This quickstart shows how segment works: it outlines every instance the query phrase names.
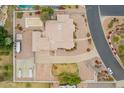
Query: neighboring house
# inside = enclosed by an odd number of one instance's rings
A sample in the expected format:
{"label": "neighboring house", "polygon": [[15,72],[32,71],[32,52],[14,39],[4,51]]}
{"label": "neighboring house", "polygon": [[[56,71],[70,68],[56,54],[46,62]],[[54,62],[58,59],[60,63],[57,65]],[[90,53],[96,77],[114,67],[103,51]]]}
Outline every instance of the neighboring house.
{"label": "neighboring house", "polygon": [[46,23],[45,27],[45,31],[43,32],[37,31],[33,31],[32,34],[32,51],[37,52],[35,51],[48,50],[57,50],[59,48],[70,49],[74,47],[73,34],[74,30],[75,32],[75,27],[73,23],[73,19],[70,18],[69,15],[65,14],[59,14],[61,15],[57,15],[57,20],[48,20]]}
{"label": "neighboring house", "polygon": [[4,26],[5,22],[7,18],[7,14],[8,6],[6,6],[2,5],[1,7],[0,5],[0,26]]}

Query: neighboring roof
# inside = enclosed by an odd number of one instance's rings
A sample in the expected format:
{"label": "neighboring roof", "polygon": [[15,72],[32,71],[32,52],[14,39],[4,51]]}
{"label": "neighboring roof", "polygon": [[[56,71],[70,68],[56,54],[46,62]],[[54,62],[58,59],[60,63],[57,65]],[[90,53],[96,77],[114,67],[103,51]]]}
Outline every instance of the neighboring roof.
{"label": "neighboring roof", "polygon": [[70,17],[69,19],[69,15],[65,15],[65,14],[63,15],[57,15],[57,20],[50,20],[46,22],[45,32],[43,32],[47,35],[45,37],[41,37],[42,33],[39,31],[40,32],[36,31],[33,31],[32,34],[32,51],[50,50],[56,50],[58,48],[63,48],[70,49],[74,47],[73,36],[73,32],[75,31],[75,27],[73,23],[73,21]]}
{"label": "neighboring roof", "polygon": [[45,26],[46,32],[46,34],[50,41],[50,44],[53,49],[62,48],[70,49],[74,47],[73,36],[73,32],[75,31],[75,27],[73,23],[73,19],[69,18],[69,15],[65,14],[60,14],[62,15],[57,15],[57,20],[50,20],[46,22],[46,28]]}

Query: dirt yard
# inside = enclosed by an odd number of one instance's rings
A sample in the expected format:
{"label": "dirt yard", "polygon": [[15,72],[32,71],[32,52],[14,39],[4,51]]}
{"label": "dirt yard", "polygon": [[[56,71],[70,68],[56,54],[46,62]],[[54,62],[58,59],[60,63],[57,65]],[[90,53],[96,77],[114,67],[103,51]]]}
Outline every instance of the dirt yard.
{"label": "dirt yard", "polygon": [[64,72],[71,73],[78,73],[78,68],[77,64],[73,63],[69,64],[53,64],[52,69],[53,76],[54,74],[55,76],[60,74]]}

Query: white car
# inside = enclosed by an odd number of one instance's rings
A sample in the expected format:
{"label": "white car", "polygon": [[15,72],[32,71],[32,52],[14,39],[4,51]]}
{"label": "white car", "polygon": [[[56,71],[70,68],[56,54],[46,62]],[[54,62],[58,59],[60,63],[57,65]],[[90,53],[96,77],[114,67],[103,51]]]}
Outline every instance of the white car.
{"label": "white car", "polygon": [[16,52],[19,53],[20,53],[21,49],[21,43],[22,42],[18,41],[16,43]]}
{"label": "white car", "polygon": [[112,72],[111,68],[107,67],[109,68],[107,68],[109,73],[112,75],[113,74],[113,70]]}

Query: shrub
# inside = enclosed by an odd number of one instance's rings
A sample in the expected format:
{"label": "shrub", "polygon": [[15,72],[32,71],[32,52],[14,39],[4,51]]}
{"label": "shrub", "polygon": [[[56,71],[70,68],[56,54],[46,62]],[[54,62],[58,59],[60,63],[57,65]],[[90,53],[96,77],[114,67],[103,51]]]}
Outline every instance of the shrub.
{"label": "shrub", "polygon": [[113,36],[112,40],[115,44],[116,43],[119,41],[119,37],[117,36]]}
{"label": "shrub", "polygon": [[12,37],[8,35],[8,32],[3,28],[5,27],[0,26],[0,49],[3,49],[1,50],[6,49],[4,50],[9,49],[10,49],[12,45]]}
{"label": "shrub", "polygon": [[88,39],[89,44],[91,44],[92,40],[90,39]]}
{"label": "shrub", "polygon": [[119,21],[117,18],[113,18],[108,25],[108,28],[112,28],[114,23],[116,22],[120,22]]}
{"label": "shrub", "polygon": [[50,19],[54,12],[54,10],[50,7],[41,7],[41,19],[44,23],[44,25],[46,21]]}
{"label": "shrub", "polygon": [[23,16],[23,12],[17,12],[16,15],[17,18],[21,19]]}
{"label": "shrub", "polygon": [[89,52],[92,50],[89,48],[88,47],[86,51]]}
{"label": "shrub", "polygon": [[76,85],[80,83],[81,81],[80,77],[76,74],[70,73],[64,73],[66,72],[62,73],[59,75],[59,78],[60,84],[67,84],[73,86],[71,85]]}
{"label": "shrub", "polygon": [[26,88],[30,88],[31,87],[31,83],[26,83]]}
{"label": "shrub", "polygon": [[29,15],[32,16],[32,12],[30,12]]}
{"label": "shrub", "polygon": [[90,37],[90,33],[87,33],[87,37]]}
{"label": "shrub", "polygon": [[118,53],[123,65],[124,65],[124,45],[119,45],[118,48]]}

